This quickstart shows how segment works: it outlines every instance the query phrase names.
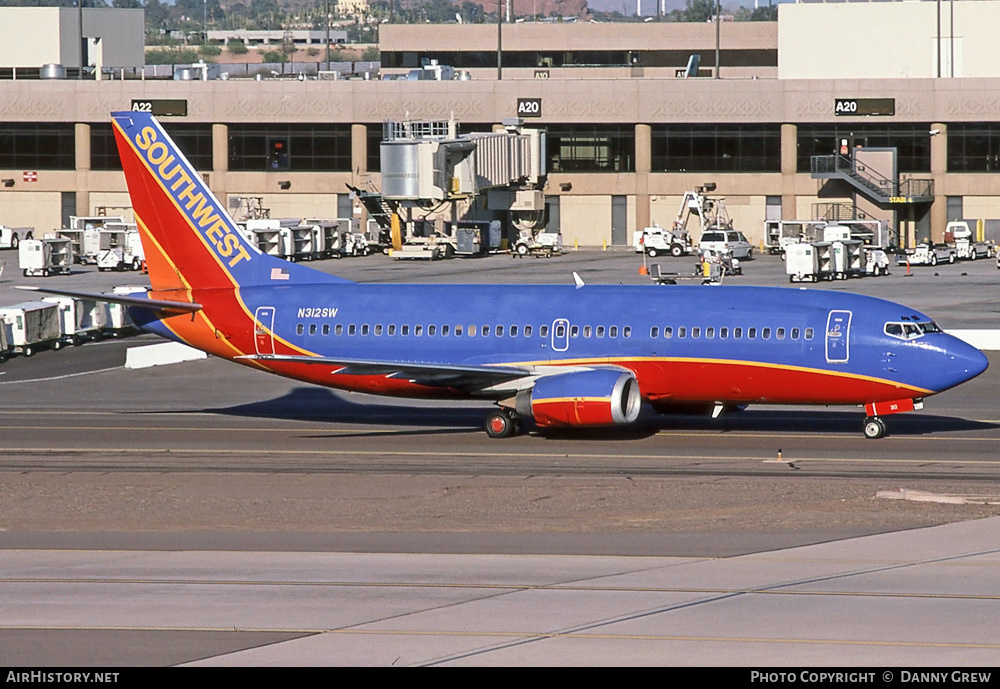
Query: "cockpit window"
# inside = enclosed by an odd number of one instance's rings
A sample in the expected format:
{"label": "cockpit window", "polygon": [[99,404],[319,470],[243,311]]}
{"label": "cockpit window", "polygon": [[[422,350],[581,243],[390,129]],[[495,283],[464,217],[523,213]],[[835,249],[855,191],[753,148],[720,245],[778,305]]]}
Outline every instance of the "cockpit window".
{"label": "cockpit window", "polygon": [[897,322],[885,323],[884,332],[889,336],[903,340],[913,340],[921,337],[927,332],[940,332],[938,326],[932,322],[919,323]]}

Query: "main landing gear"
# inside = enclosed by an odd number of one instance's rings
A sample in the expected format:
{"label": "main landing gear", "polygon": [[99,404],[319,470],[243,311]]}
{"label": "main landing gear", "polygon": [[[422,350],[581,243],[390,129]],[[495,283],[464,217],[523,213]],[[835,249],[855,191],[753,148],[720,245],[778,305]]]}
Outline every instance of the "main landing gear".
{"label": "main landing gear", "polygon": [[884,421],[878,417],[867,417],[864,422],[864,428],[863,428],[865,437],[869,439],[878,439],[884,437],[886,433],[886,426]]}
{"label": "main landing gear", "polygon": [[500,407],[487,415],[484,425],[487,435],[491,438],[505,438],[510,437],[519,433],[521,429],[521,423],[519,415],[514,409]]}

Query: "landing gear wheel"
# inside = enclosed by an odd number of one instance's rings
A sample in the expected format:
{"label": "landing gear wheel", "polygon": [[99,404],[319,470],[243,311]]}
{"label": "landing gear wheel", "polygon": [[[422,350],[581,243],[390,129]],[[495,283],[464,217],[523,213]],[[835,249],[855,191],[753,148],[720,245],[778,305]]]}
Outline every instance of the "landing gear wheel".
{"label": "landing gear wheel", "polygon": [[486,418],[485,423],[485,428],[487,435],[491,438],[506,438],[512,436],[517,432],[519,425],[515,414],[504,409],[500,409],[490,413]]}
{"label": "landing gear wheel", "polygon": [[886,433],[886,427],[884,421],[877,417],[869,417],[865,419],[864,426],[864,434],[867,439],[878,439],[884,437]]}

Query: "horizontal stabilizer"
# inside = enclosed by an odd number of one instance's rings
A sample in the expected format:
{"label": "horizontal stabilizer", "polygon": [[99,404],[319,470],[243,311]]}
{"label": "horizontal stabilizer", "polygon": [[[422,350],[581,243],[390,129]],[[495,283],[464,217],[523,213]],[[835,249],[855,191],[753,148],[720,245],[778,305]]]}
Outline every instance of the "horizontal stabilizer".
{"label": "horizontal stabilizer", "polygon": [[268,362],[281,362],[338,366],[342,367],[335,375],[381,375],[387,377],[403,379],[422,385],[474,389],[496,385],[532,375],[532,371],[525,368],[394,361],[388,361],[291,355],[266,355],[247,355],[236,358]]}
{"label": "horizontal stabilizer", "polygon": [[198,303],[160,300],[130,295],[46,288],[33,286],[16,286],[17,289],[71,297],[79,299],[86,299],[148,309],[155,312],[173,314],[193,313],[201,310],[202,306]]}

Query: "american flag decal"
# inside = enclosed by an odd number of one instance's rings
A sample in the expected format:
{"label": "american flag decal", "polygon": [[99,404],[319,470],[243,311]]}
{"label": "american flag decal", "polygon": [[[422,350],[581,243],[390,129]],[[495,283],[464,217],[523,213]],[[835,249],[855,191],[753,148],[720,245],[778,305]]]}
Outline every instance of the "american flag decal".
{"label": "american flag decal", "polygon": [[280,268],[272,268],[270,274],[270,280],[289,280],[289,274]]}

